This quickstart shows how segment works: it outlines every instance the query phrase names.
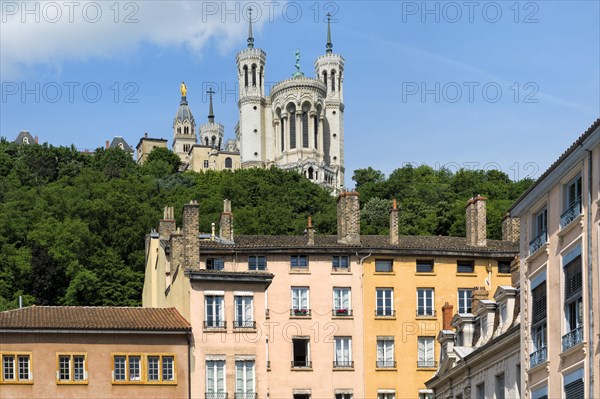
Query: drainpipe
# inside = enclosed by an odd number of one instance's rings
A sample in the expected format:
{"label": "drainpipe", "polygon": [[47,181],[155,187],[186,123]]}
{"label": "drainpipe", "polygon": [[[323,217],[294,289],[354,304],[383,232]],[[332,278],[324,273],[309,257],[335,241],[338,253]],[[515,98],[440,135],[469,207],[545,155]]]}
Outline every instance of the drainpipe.
{"label": "drainpipe", "polygon": [[589,350],[588,373],[589,375],[588,396],[592,397],[594,393],[594,353],[595,355],[594,343],[595,337],[594,332],[594,328],[593,295],[593,262],[592,258],[593,254],[592,247],[592,174],[593,170],[592,165],[592,150],[586,149],[588,153],[588,192],[586,218],[587,240],[587,260],[588,268],[587,272],[588,298],[588,314],[589,332],[588,336]]}
{"label": "drainpipe", "polygon": [[[366,366],[364,365],[365,361],[366,353],[365,345],[363,345],[363,372],[362,381],[366,383]],[[358,259],[358,264],[362,267],[364,261],[372,255],[371,251],[368,255],[361,258],[357,250],[356,255]],[[364,284],[363,286],[364,278],[364,267],[362,268],[361,283],[361,292],[365,293],[364,292]],[[361,308],[364,312],[364,293],[361,297]],[[365,316],[363,313],[363,342],[364,340],[364,320]],[[363,392],[365,398],[367,397],[366,388],[366,384],[364,384],[365,392]]]}
{"label": "drainpipe", "polygon": [[187,334],[188,352],[188,360],[187,358],[188,364],[188,399],[192,398],[191,377],[191,361],[192,349],[191,345],[192,333],[190,330]]}

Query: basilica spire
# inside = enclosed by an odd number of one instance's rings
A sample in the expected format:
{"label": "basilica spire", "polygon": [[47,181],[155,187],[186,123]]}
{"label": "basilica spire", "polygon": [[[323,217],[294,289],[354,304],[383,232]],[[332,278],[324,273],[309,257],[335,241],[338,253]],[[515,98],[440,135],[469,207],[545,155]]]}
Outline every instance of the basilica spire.
{"label": "basilica spire", "polygon": [[213,94],[215,93],[211,87],[207,92],[208,95],[209,93],[209,110],[208,119],[209,123],[214,123],[214,118],[215,118],[213,110]]}
{"label": "basilica spire", "polygon": [[248,42],[248,48],[253,48],[254,46],[254,41],[252,29],[252,7],[250,7],[248,8],[249,18],[249,26],[247,44]]}
{"label": "basilica spire", "polygon": [[330,23],[331,19],[331,15],[329,12],[327,15],[327,37],[326,50],[326,54],[332,54],[333,44],[332,46],[331,34]]}

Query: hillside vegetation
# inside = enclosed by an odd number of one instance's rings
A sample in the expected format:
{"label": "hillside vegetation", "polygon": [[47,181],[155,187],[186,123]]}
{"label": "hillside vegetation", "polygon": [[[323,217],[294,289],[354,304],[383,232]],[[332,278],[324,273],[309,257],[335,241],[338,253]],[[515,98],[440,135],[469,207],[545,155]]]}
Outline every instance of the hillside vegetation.
{"label": "hillside vegetation", "polygon": [[[269,170],[251,169],[232,172],[178,173],[179,159],[168,150],[153,151],[145,165],[139,167],[125,151],[99,149],[90,155],[81,154],[74,147],[32,146],[19,145],[2,140],[0,144],[0,310],[16,307],[20,294],[25,305],[140,305],[144,269],[144,236],[156,227],[165,205],[173,205],[180,226],[182,205],[194,198],[200,203],[200,223],[202,232],[210,232],[212,222],[218,223],[224,197],[232,200],[236,234],[301,234],[305,228],[307,216],[312,214],[317,234],[334,234],[336,227],[335,200],[328,192],[294,172],[285,172],[275,168]],[[361,195],[364,234],[387,234],[388,212],[392,198],[397,198],[400,208],[400,234],[464,234],[464,204],[475,192],[488,196],[489,231],[492,238],[500,238],[500,217],[531,181],[513,182],[502,172],[461,171],[455,174],[422,166],[417,168],[404,167],[395,171],[387,178],[380,172],[370,168],[357,170],[353,178]]]}

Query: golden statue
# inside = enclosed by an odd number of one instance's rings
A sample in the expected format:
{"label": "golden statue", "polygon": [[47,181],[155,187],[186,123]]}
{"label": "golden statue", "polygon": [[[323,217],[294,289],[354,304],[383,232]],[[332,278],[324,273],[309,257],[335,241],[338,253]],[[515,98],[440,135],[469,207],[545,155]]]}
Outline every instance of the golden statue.
{"label": "golden statue", "polygon": [[180,87],[180,89],[182,97],[185,97],[187,92],[187,88],[184,82],[182,80],[182,83]]}

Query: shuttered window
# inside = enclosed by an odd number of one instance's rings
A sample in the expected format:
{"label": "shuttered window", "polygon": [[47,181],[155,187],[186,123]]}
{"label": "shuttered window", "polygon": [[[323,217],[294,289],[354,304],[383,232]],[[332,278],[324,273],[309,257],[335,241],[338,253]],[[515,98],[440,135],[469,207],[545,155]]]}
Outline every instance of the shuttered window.
{"label": "shuttered window", "polygon": [[565,392],[565,399],[584,399],[584,383],[582,379],[579,379],[575,381],[568,384],[564,386]]}
{"label": "shuttered window", "polygon": [[546,294],[546,280],[532,290],[532,323],[535,324],[539,322],[544,321],[546,318],[547,301]]}
{"label": "shuttered window", "polygon": [[581,295],[582,289],[582,277],[581,256],[579,256],[564,266],[564,286],[565,302],[577,296]]}

